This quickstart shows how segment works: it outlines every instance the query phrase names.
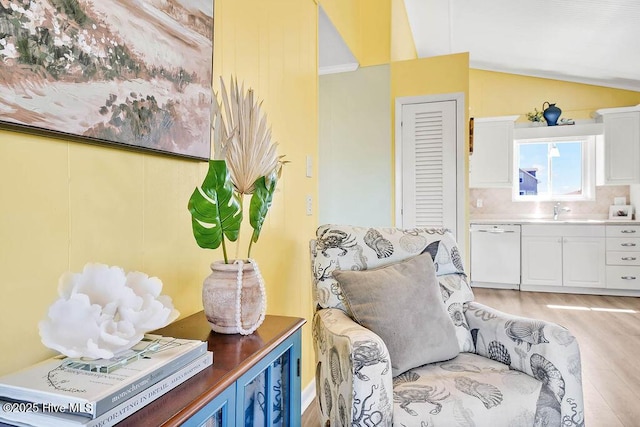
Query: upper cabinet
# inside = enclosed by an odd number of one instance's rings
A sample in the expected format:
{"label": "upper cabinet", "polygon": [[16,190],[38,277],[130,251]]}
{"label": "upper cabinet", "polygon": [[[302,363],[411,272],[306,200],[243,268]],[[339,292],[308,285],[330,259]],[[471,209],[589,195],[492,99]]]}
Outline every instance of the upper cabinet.
{"label": "upper cabinet", "polygon": [[[530,143],[540,140],[552,143],[558,141],[587,140],[583,137],[595,137],[595,143],[599,148],[594,162],[593,155],[583,156],[582,166],[587,178],[598,175],[598,185],[617,185],[640,184],[640,105],[631,107],[601,109],[596,111],[596,120],[585,120],[572,126],[542,126],[536,127],[519,124],[517,127],[514,122],[519,116],[505,116],[474,119],[473,148],[469,163],[469,188],[489,188],[493,187],[512,188],[514,176],[514,148],[514,140]],[[604,133],[604,144],[600,144]]]}
{"label": "upper cabinet", "polygon": [[515,115],[486,118],[475,118],[473,139],[474,143],[473,152],[470,157],[470,169],[469,184],[471,188],[494,187],[511,187],[513,176],[513,140],[514,122],[519,116]]}
{"label": "upper cabinet", "polygon": [[604,123],[604,148],[605,152],[604,159],[604,177],[606,185],[640,184],[640,105],[632,107],[601,109],[596,111],[598,120]]}

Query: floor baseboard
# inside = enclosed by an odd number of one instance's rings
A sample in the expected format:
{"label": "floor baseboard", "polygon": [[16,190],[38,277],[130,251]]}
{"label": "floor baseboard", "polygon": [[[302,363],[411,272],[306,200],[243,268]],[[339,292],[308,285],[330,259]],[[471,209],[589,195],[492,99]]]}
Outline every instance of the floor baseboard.
{"label": "floor baseboard", "polygon": [[303,390],[301,396],[301,412],[304,413],[305,411],[313,401],[316,396],[315,377]]}

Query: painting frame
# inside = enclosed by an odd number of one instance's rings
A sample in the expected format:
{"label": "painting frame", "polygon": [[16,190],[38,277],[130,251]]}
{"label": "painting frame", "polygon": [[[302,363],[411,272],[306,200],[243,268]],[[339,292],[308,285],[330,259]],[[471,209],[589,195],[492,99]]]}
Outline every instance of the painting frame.
{"label": "painting frame", "polygon": [[609,220],[633,220],[634,212],[634,207],[631,205],[611,205],[609,209]]}
{"label": "painting frame", "polygon": [[44,0],[37,2],[26,0],[13,0],[0,3],[0,23],[5,30],[0,39],[0,129],[72,141],[111,146],[126,149],[206,161],[211,157],[211,129],[213,54],[213,0],[147,0],[135,1]]}

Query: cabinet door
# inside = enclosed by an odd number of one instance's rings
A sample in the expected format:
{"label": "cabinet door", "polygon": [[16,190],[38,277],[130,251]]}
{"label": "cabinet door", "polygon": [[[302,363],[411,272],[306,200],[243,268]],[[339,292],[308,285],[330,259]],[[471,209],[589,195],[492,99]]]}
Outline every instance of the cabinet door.
{"label": "cabinet door", "polygon": [[189,419],[181,426],[186,427],[227,427],[234,426],[236,421],[236,416],[235,412],[236,408],[235,400],[236,394],[236,385],[234,382],[226,389]]}
{"label": "cabinet door", "polygon": [[562,286],[562,276],[563,272],[562,263],[562,238],[558,236],[522,236],[522,284],[527,285],[550,286]]}
{"label": "cabinet door", "polygon": [[235,424],[247,427],[262,427],[287,425],[285,421],[290,419],[290,407],[288,399],[291,391],[289,386],[291,379],[289,374],[290,352],[287,351],[261,371],[248,383],[238,382],[239,392],[238,399],[238,404],[242,404],[242,412],[243,422]]}
{"label": "cabinet door", "polygon": [[485,187],[511,187],[513,174],[513,137],[514,121],[518,116],[503,117],[480,119],[474,119],[474,145],[473,152],[470,158],[470,177],[469,186],[478,188]]}
{"label": "cabinet door", "polygon": [[635,184],[640,183],[640,112],[623,112],[619,113],[610,113],[603,116],[605,135],[605,184],[617,185],[624,184]]}
{"label": "cabinet door", "polygon": [[605,265],[605,239],[600,237],[565,237],[563,240],[563,286],[605,288],[605,283],[606,272]]}
{"label": "cabinet door", "polygon": [[301,410],[300,393],[300,362],[301,332],[298,331],[281,344],[250,369],[237,381],[236,410],[236,427],[283,427],[300,425]]}

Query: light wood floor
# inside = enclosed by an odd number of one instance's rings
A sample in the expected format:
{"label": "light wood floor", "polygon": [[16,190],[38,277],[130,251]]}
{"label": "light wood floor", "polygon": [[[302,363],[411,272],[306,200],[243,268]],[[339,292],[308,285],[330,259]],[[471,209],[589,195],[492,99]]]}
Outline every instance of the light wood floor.
{"label": "light wood floor", "polygon": [[[583,386],[585,403],[585,426],[590,427],[640,427],[640,323],[640,298],[522,292],[507,290],[497,290],[474,288],[476,300],[481,303],[509,313],[552,321],[565,326],[577,337],[581,349]],[[302,427],[316,427],[321,425],[315,401],[305,412],[302,419]],[[587,311],[567,310],[547,307],[547,305],[580,306],[578,307],[625,309],[635,310],[637,313],[623,313],[591,310]]]}

